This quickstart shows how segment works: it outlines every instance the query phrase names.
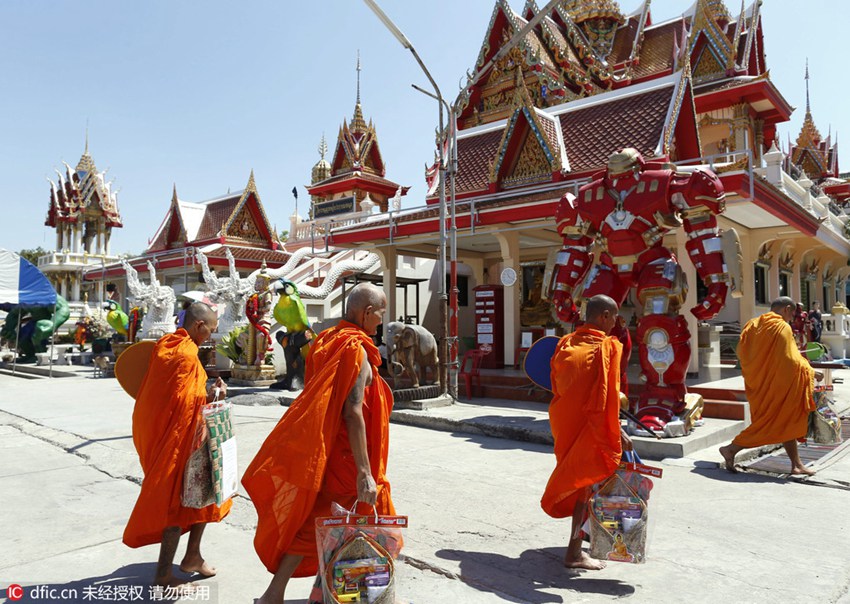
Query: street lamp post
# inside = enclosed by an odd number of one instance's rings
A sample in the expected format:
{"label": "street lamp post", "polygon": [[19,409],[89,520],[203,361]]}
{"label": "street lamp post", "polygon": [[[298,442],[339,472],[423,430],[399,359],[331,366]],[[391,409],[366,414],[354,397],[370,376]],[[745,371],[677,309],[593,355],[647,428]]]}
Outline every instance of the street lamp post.
{"label": "street lamp post", "polygon": [[[440,274],[439,285],[440,311],[440,362],[439,371],[441,395],[446,395],[448,383],[447,376],[448,340],[447,336],[448,316],[448,298],[446,290],[446,206],[445,183],[446,166],[442,142],[438,141],[439,179],[440,177],[439,191],[440,201],[439,205],[440,221],[439,269]],[[374,0],[363,0],[384,25],[394,36],[402,46],[410,51],[433,87],[438,102],[439,112],[439,137],[444,130],[444,121],[443,106],[446,105],[439,88],[432,76],[409,40],[384,12]]]}
{"label": "street lamp post", "polygon": [[[457,239],[455,184],[458,165],[457,156],[457,136],[459,105],[467,91],[471,89],[491,67],[504,56],[557,7],[561,0],[551,0],[540,10],[496,52],[490,60],[469,79],[466,85],[459,93],[451,108],[444,100],[437,85],[409,40],[383,11],[374,0],[363,0],[367,5],[403,46],[410,51],[431,83],[436,95],[414,85],[415,89],[437,100],[439,108],[439,133],[443,133],[443,106],[447,110],[450,123],[451,144],[449,149],[451,182],[450,205],[451,209],[450,230],[450,304],[447,298],[445,285],[446,269],[446,206],[445,183],[446,168],[442,141],[438,140],[440,215],[440,306],[441,319],[440,358],[440,374],[441,392],[445,395],[447,380],[449,394],[457,400],[457,381],[459,368],[457,358],[458,345]],[[447,366],[445,360],[448,356],[449,342],[451,342],[451,359]]]}

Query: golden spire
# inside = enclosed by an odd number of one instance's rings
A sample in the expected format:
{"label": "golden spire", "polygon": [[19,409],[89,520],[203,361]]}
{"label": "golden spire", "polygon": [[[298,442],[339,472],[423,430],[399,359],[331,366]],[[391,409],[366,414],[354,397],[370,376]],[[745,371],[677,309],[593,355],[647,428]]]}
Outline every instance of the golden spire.
{"label": "golden spire", "polygon": [[810,112],[810,107],[809,84],[809,79],[808,58],[806,58],[805,78],[806,94],[806,113],[809,114]]}
{"label": "golden spire", "polygon": [[323,132],[320,144],[318,150],[320,154],[320,159],[324,160],[327,153],[328,149],[324,133]]}
{"label": "golden spire", "polygon": [[324,133],[323,133],[320,145],[319,145],[318,150],[321,156],[319,161],[313,167],[311,175],[311,184],[314,184],[330,177],[332,168],[329,162],[325,158],[328,149],[325,138]]}
{"label": "golden spire", "polygon": [[353,118],[351,122],[350,129],[354,132],[365,132],[367,128],[367,125],[363,116],[360,97],[360,81],[361,63],[358,49],[357,53],[356,74],[357,87],[356,88],[356,103]]}
{"label": "golden spire", "polygon": [[84,152],[79,161],[75,169],[77,172],[95,172],[95,165],[89,151],[88,120],[85,131],[85,141]]}

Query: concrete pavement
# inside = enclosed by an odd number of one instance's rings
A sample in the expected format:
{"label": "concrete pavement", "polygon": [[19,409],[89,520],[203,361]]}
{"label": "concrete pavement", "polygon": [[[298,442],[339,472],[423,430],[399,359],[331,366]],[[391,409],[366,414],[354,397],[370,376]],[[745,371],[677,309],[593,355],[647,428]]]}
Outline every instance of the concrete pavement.
{"label": "concrete pavement", "polygon": [[[555,462],[550,445],[392,424],[389,474],[398,511],[411,517],[405,545],[406,564],[399,564],[399,600],[419,604],[507,602],[595,602],[624,597],[636,602],[849,602],[850,566],[844,553],[850,528],[843,512],[850,501],[850,459],[844,450],[824,460],[817,476],[808,483],[752,474],[731,475],[716,468],[720,457],[715,448],[658,463],[666,473],[654,490],[650,508],[655,521],[646,565],[616,564],[598,573],[571,573],[561,567],[569,521],[551,519],[539,509],[539,498]],[[94,379],[88,374],[52,380],[28,380],[0,375],[0,490],[5,511],[0,521],[5,547],[0,548],[0,598],[9,583],[40,583],[56,589],[77,589],[79,598],[29,601],[99,601],[82,595],[85,588],[105,586],[143,586],[152,574],[157,547],[132,550],[121,545],[121,532],[138,493],[140,472],[130,436],[131,401],[111,379]],[[210,601],[250,604],[269,580],[251,547],[256,516],[248,498],[239,496],[227,521],[207,529],[204,553],[219,569],[219,576],[201,583],[210,587]],[[235,412],[241,468],[245,468],[285,407],[238,405]],[[544,423],[544,418],[487,406],[471,412]],[[302,579],[291,582],[288,602],[303,602],[312,580]]]}

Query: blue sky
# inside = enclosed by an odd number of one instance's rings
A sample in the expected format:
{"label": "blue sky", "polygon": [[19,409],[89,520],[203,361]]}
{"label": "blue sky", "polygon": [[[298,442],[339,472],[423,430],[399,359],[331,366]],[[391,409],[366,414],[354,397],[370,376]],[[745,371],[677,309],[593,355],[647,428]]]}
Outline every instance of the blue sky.
{"label": "blue sky", "polygon": [[[4,224],[0,248],[54,247],[54,231],[43,226],[49,198],[48,178],[65,161],[74,166],[83,152],[86,122],[89,126],[89,149],[98,166],[119,189],[119,206],[125,226],[113,233],[113,252],[142,252],[166,213],[174,183],[182,200],[201,201],[244,187],[252,168],[265,209],[278,230],[287,229],[293,209],[292,187],[299,186],[299,209],[304,215],[308,198],[302,186],[308,183],[322,133],[332,149],[342,119],[350,119],[355,101],[355,62],[358,48],[362,58],[362,105],[367,119],[374,119],[390,179],[413,187],[404,202],[405,208],[424,204],[424,165],[433,158],[437,103],[412,89],[410,84],[428,85],[417,65],[360,0],[298,2],[274,0],[222,1],[2,0],[0,14],[0,159],[7,175],[0,196]],[[842,31],[850,16],[850,3],[823,0],[808,0],[804,7],[790,0],[766,0],[762,9],[768,63],[773,81],[797,111],[780,130],[781,139],[797,137],[805,109],[804,67],[809,55],[812,112],[824,136],[831,127],[850,142]],[[433,0],[428,3],[382,0],[381,6],[411,40],[448,98],[454,97],[464,74],[475,63],[495,0]],[[653,0],[653,16],[656,23],[684,11],[691,1]],[[638,8],[639,0],[620,0],[626,13]],[[850,170],[850,149],[842,154],[842,170]],[[726,0],[731,12],[737,13],[740,4]],[[522,9],[522,0],[510,1],[515,10]]]}

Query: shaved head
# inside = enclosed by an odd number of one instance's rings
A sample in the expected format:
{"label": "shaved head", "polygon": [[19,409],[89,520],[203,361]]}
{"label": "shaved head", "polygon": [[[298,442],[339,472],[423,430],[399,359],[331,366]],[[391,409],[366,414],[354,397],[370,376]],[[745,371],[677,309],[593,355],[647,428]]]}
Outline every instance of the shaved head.
{"label": "shaved head", "polygon": [[387,301],[383,290],[369,283],[360,283],[350,290],[346,303],[345,319],[350,322],[360,327],[370,335],[374,335],[382,321],[382,315],[386,309]]}
{"label": "shaved head", "polygon": [[202,302],[192,302],[186,310],[184,324],[190,325],[197,321],[203,321],[209,323],[217,319],[217,315],[210,306]]}
{"label": "shaved head", "polygon": [[771,311],[779,313],[783,309],[788,306],[796,306],[796,304],[792,298],[786,296],[782,296],[772,301],[771,306]]}
{"label": "shaved head", "polygon": [[586,308],[586,322],[598,328],[607,334],[613,327],[616,322],[619,309],[615,301],[610,297],[603,295],[597,295],[592,297],[587,301]]}
{"label": "shaved head", "polygon": [[218,315],[211,307],[204,303],[200,302],[194,302],[186,309],[183,323],[183,327],[188,333],[191,339],[199,346],[210,338],[211,334],[217,330],[218,320]]}
{"label": "shaved head", "polygon": [[619,310],[619,309],[615,301],[610,297],[603,295],[596,295],[589,299],[586,306],[586,319],[588,322],[592,322],[601,316],[606,311],[612,314],[616,314]]}

